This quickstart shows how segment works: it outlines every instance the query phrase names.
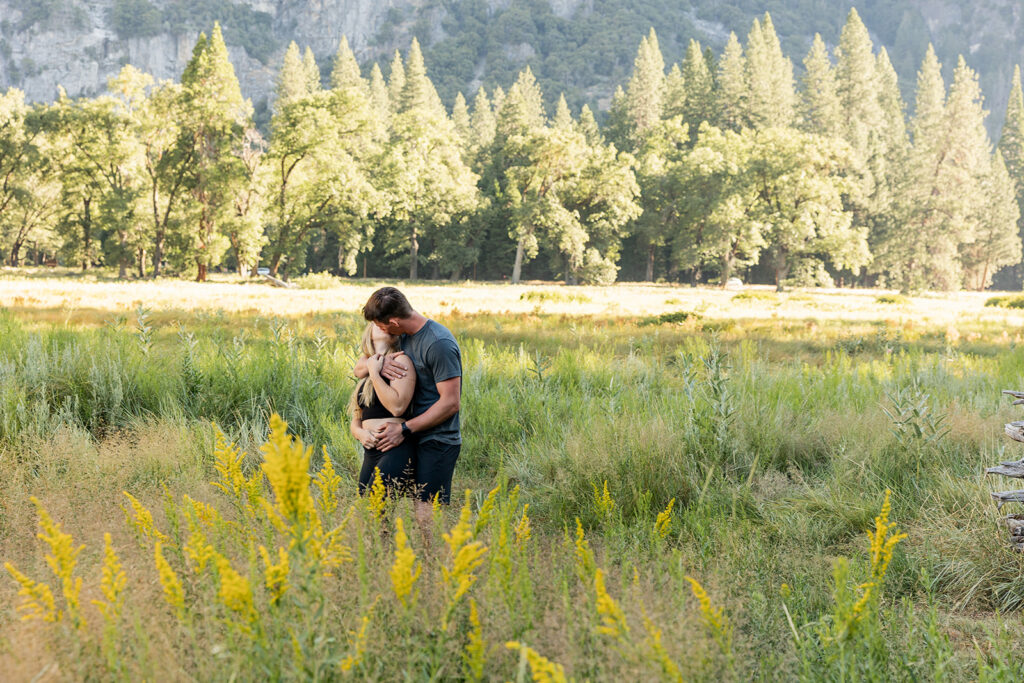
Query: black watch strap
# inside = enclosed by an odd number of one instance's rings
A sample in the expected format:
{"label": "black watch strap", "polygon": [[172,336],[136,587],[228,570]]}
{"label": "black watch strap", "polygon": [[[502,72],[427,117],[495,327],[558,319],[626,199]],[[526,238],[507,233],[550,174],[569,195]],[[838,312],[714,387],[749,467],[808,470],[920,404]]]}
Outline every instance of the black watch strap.
{"label": "black watch strap", "polygon": [[403,422],[401,428],[401,432],[404,437],[406,437],[412,434],[411,430],[406,422]]}

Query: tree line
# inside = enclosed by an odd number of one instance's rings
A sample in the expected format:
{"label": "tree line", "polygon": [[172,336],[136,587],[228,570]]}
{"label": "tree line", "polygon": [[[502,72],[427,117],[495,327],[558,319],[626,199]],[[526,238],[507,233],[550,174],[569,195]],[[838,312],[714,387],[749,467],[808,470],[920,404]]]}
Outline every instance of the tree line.
{"label": "tree line", "polygon": [[219,28],[200,36],[179,82],[159,82],[128,64],[101,96],[28,106],[17,89],[0,96],[0,252],[12,266],[23,260],[116,266],[121,277],[187,274],[204,281],[210,268],[231,268],[243,275],[262,265],[281,278],[316,270],[352,275],[493,279],[558,278],[570,283],[609,283],[618,278],[722,283],[734,276],[778,284],[875,284],[911,290],[1021,284],[1020,203],[1024,198],[1024,107],[1019,70],[1015,74],[1004,130],[996,150],[988,139],[978,75],[960,58],[947,89],[938,60],[930,47],[918,73],[913,112],[909,117],[885,49],[876,51],[856,11],[852,9],[833,52],[816,35],[798,80],[767,15],[754,22],[743,44],[733,33],[719,56],[692,40],[681,62],[666,68],[654,30],[639,45],[631,78],[614,93],[603,126],[586,104],[575,116],[561,97],[551,116],[529,67],[507,89],[479,90],[470,104],[460,93],[447,110],[428,77],[419,44],[365,75],[343,37],[325,80],[312,52],[290,44],[279,71],[272,118],[265,136],[253,124],[252,105],[243,98]]}

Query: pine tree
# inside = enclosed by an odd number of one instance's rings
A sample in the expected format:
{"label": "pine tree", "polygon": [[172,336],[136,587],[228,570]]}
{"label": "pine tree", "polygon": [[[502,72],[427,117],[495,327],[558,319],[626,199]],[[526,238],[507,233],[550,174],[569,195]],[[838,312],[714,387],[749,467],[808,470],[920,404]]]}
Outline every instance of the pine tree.
{"label": "pine tree", "polygon": [[406,58],[404,71],[405,83],[400,95],[398,108],[398,112],[417,111],[429,112],[434,116],[441,116],[444,111],[443,106],[432,83],[426,74],[426,68],[423,56],[418,40],[414,37]]}
{"label": "pine tree", "polygon": [[841,108],[837,91],[837,84],[826,47],[819,34],[815,34],[811,49],[804,60],[805,72],[803,83],[800,111],[801,126],[803,130],[828,137],[838,137],[842,123]]}
{"label": "pine tree", "polygon": [[333,61],[329,82],[332,89],[340,89],[350,87],[363,88],[367,87],[366,81],[362,78],[361,70],[355,56],[350,47],[346,36],[342,36]]}
{"label": "pine tree", "polygon": [[665,94],[663,106],[665,119],[678,116],[685,117],[686,113],[687,90],[682,70],[678,64],[674,64],[669,70],[665,83]]}
{"label": "pine tree", "polygon": [[[519,75],[513,85],[502,99],[501,106],[497,116],[496,128],[498,137],[501,141],[513,135],[525,133],[544,126],[546,118],[543,102],[543,94],[530,68],[526,67]],[[496,91],[495,106],[497,106],[499,98]]]}
{"label": "pine tree", "polygon": [[[1013,181],[1018,205],[1024,215],[1024,92],[1022,92],[1020,66],[1016,65],[1014,71],[1004,123],[999,143],[999,150],[1010,177]],[[1013,275],[1009,282],[1016,290],[1024,284],[1024,269],[1018,266],[1013,269]],[[1024,240],[1024,216],[1019,222],[1019,236]]]}
{"label": "pine tree", "polygon": [[663,100],[665,83],[664,60],[658,44],[657,36],[652,28],[648,36],[642,39],[635,58],[633,72],[625,91],[625,114],[628,124],[630,141],[633,148],[643,139],[647,132],[661,120],[663,113]]}
{"label": "pine tree", "polygon": [[402,94],[405,88],[406,77],[404,64],[400,53],[396,50],[390,66],[388,82],[388,93],[390,110],[393,114],[398,111],[401,105],[402,98]]}
{"label": "pine tree", "polygon": [[681,66],[682,81],[685,98],[682,108],[683,112],[683,120],[689,125],[691,134],[695,134],[701,122],[713,120],[714,114],[713,85],[712,73],[707,62],[699,41],[691,40]]}
{"label": "pine tree", "polygon": [[735,34],[731,32],[718,65],[717,72],[715,98],[717,106],[716,125],[725,129],[737,131],[747,125],[747,103],[746,66],[742,48]]}
{"label": "pine tree", "polygon": [[371,69],[369,87],[369,98],[373,114],[380,127],[386,131],[390,115],[391,108],[388,89],[379,66],[376,62]]}
{"label": "pine tree", "polygon": [[604,139],[595,117],[592,111],[588,105],[584,104],[581,109],[580,116],[577,124],[577,128],[584,136],[590,146],[596,146],[604,143]]}
{"label": "pine tree", "polygon": [[307,91],[310,93],[316,92],[322,89],[322,82],[321,73],[314,54],[311,48],[307,46],[303,56],[303,69],[306,75]]}
{"label": "pine tree", "polygon": [[[244,167],[237,153],[242,146],[246,128],[250,126],[252,107],[243,97],[225,45],[219,24],[215,24],[209,40],[201,35],[182,79],[187,109],[183,144],[189,145],[194,150],[188,185],[196,205],[197,219],[181,236],[182,252],[196,264],[198,281],[205,281],[208,268],[219,263],[228,245],[226,237],[218,232],[217,227],[224,212],[231,210],[231,198],[246,180]],[[303,73],[303,82],[308,83]]]}
{"label": "pine tree", "polygon": [[552,120],[552,127],[561,130],[572,130],[575,126],[575,122],[568,106],[563,92],[559,97],[556,107],[555,115]]}
{"label": "pine tree", "polygon": [[856,10],[851,9],[841,33],[839,45],[836,51],[836,69],[839,99],[844,116],[843,136],[850,143],[861,160],[866,160],[871,153],[869,149],[869,136],[882,125],[882,113],[879,101],[879,92],[876,71],[876,62],[870,37]]}
{"label": "pine tree", "polygon": [[455,130],[466,149],[471,144],[472,132],[471,120],[469,110],[465,98],[461,92],[458,92],[452,110],[452,120]]}
{"label": "pine tree", "polygon": [[487,149],[493,142],[495,134],[495,115],[485,89],[481,85],[474,99],[471,117],[472,141],[478,150]]}
{"label": "pine tree", "polygon": [[288,103],[306,96],[310,91],[306,72],[298,45],[292,40],[285,53],[283,63],[277,78],[275,107],[279,108],[284,106]]}
{"label": "pine tree", "polygon": [[762,22],[754,21],[748,37],[746,49],[746,68],[748,93],[748,109],[751,125],[756,128],[764,128],[790,125],[794,118],[795,98],[792,63],[784,56],[770,16],[766,13]]}
{"label": "pine tree", "polygon": [[996,151],[988,172],[980,185],[981,194],[984,199],[977,220],[977,225],[973,241],[960,247],[965,276],[965,285],[981,291],[991,284],[993,274],[1000,268],[1020,263],[1022,256],[1022,242],[1018,230],[1020,212],[1016,197],[1016,188],[999,151]]}

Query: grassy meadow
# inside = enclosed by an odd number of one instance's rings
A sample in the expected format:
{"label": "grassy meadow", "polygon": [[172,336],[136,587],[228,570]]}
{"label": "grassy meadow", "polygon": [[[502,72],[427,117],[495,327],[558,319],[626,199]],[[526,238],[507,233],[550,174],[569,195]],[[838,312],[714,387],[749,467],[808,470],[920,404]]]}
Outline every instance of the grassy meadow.
{"label": "grassy meadow", "polygon": [[362,303],[377,282],[310,281],[307,289],[283,290],[228,279],[204,285],[173,281],[134,283],[0,270],[0,563],[0,669],[9,680],[371,679],[376,680],[1019,680],[1024,674],[1024,649],[1019,638],[1024,597],[1024,555],[1011,549],[989,492],[1015,486],[983,475],[983,468],[1024,454],[1001,430],[1020,413],[999,390],[1024,388],[1024,309],[984,306],[986,296],[966,293],[905,298],[875,291],[730,291],[667,286],[411,285],[405,288],[415,307],[453,329],[463,349],[463,445],[450,508],[436,508],[432,529],[419,529],[407,501],[355,495],[360,453],[346,425]]}

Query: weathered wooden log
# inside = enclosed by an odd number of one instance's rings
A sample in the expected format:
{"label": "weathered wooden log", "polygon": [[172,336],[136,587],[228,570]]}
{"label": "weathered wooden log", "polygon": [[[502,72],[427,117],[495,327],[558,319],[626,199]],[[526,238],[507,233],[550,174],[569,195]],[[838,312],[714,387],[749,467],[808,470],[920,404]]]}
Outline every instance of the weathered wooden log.
{"label": "weathered wooden log", "polygon": [[1012,536],[1017,537],[1024,537],[1024,515],[1020,514],[1011,514],[1006,516],[1001,520],[1006,527],[1010,530]]}
{"label": "weathered wooden log", "polygon": [[1024,460],[1018,461],[1006,461],[995,467],[986,468],[986,474],[996,474],[1013,478],[1024,478]]}
{"label": "weathered wooden log", "polygon": [[1004,425],[1004,430],[1007,436],[1016,441],[1020,442],[1024,442],[1024,421],[1013,421],[1015,422],[1008,423]]}
{"label": "weathered wooden log", "polygon": [[294,283],[286,282],[268,274],[262,274],[262,277],[268,281],[273,285],[277,287],[288,288],[294,288],[298,287]]}
{"label": "weathered wooden log", "polygon": [[1001,509],[1003,505],[1009,502],[1024,502],[1024,490],[1013,490],[1015,491],[995,492],[990,493],[992,497],[997,503],[997,508]]}
{"label": "weathered wooden log", "polygon": [[1013,396],[1016,400],[1014,401],[1012,405],[1019,405],[1024,404],[1024,392],[1015,391],[1011,390],[1003,390],[1002,393],[1004,394]]}

